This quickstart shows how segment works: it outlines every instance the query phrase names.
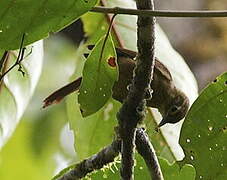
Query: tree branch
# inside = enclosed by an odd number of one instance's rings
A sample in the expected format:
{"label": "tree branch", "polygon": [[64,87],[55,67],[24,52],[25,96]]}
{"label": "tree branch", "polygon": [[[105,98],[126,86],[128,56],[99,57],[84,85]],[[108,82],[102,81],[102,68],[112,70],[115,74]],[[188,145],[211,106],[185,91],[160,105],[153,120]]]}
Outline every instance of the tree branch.
{"label": "tree branch", "polygon": [[136,132],[136,146],[138,153],[142,156],[145,161],[149,171],[150,175],[152,179],[153,180],[164,180],[161,170],[160,166],[159,165],[157,155],[156,157],[155,151],[152,145],[149,140],[148,136],[147,135],[143,129],[139,128]]}
{"label": "tree branch", "polygon": [[[151,98],[150,87],[151,80],[153,76],[154,58],[154,27],[155,21],[154,17],[145,16],[138,16],[138,39],[137,43],[138,49],[138,55],[134,72],[132,84],[127,97],[120,110],[117,116],[119,123],[119,133],[122,140],[122,151],[121,149],[122,158],[121,177],[125,180],[132,180],[133,178],[134,155],[135,137],[135,132],[138,122],[142,121],[144,117],[145,113],[144,109],[146,104],[145,98]],[[137,0],[137,9],[152,9],[154,8],[152,0]]]}
{"label": "tree branch", "polygon": [[[101,151],[85,160],[76,164],[74,168],[57,179],[60,180],[77,180],[84,177],[89,173],[90,173],[95,170],[98,170],[102,168],[109,163],[113,162],[114,158],[118,156],[121,149],[121,141],[118,139],[113,141],[110,145],[102,149]],[[148,168],[151,177],[155,180],[164,180],[161,178],[163,178],[154,149],[149,141],[149,139],[144,130],[140,128],[139,127],[136,131],[136,148],[138,152],[144,159]]]}
{"label": "tree branch", "polygon": [[63,175],[62,177],[58,178],[58,180],[77,180],[84,177],[89,173],[95,170],[101,169],[103,166],[108,164],[109,163],[114,161],[114,158],[118,156],[119,154],[121,144],[120,140],[116,140],[112,142],[112,144],[104,148],[98,153],[94,155],[87,159],[86,159],[79,163],[75,165],[75,167],[70,171]]}
{"label": "tree branch", "polygon": [[103,7],[96,6],[98,7],[94,7],[89,11],[93,12],[102,13],[108,14],[106,13],[114,14],[118,14],[137,15],[142,15],[158,17],[187,17],[198,18],[198,17],[202,18],[223,17],[227,17],[227,10],[213,11],[184,11],[158,10],[143,10],[124,8],[117,7],[113,8]]}

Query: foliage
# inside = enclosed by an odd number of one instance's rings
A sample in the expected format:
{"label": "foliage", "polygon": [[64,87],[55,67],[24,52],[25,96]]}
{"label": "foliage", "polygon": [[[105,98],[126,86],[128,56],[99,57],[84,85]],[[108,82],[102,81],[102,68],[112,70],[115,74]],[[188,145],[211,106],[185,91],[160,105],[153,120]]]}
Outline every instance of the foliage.
{"label": "foliage", "polygon": [[[6,141],[12,134],[15,129],[31,98],[33,94],[39,78],[42,69],[43,55],[43,46],[41,41],[36,43],[31,46],[29,46],[25,52],[25,56],[27,55],[21,63],[22,69],[25,73],[25,77],[18,71],[18,67],[16,67],[8,74],[7,74],[2,82],[0,82],[0,123],[0,149]],[[11,52],[8,60],[6,60],[6,66],[8,63],[7,69],[13,64],[17,57],[17,53]],[[32,55],[28,53],[32,51]]]}
{"label": "foliage", "polygon": [[[26,45],[41,39],[47,37],[49,33],[53,33],[58,31],[70,24],[80,17],[83,14],[90,10],[97,2],[97,0],[69,0],[62,2],[61,0],[35,1],[31,0],[27,1],[20,0],[14,1],[2,0],[0,8],[0,40],[1,38],[0,45],[1,49],[6,49],[4,50],[13,49],[17,49],[20,45],[22,34],[26,33],[25,43]],[[17,23],[22,22],[24,23]]]}
{"label": "foliage", "polygon": [[[78,94],[74,93],[67,98],[66,107],[64,103],[41,113],[39,109],[34,112],[34,108],[30,105],[30,116],[26,116],[10,140],[1,151],[0,179],[50,179],[56,169],[56,154],[60,154],[61,162],[65,166],[57,169],[62,169],[69,164],[77,162],[92,155],[111,142],[114,136],[114,128],[117,124],[116,117],[120,104],[111,98],[111,89],[118,76],[116,67],[110,67],[109,60],[116,56],[113,42],[118,45],[118,37],[124,42],[126,48],[136,50],[136,17],[126,16],[117,16],[116,21],[116,29],[119,35],[112,33],[113,41],[109,36],[102,58],[99,58],[103,42],[102,38],[106,31],[108,23],[104,15],[87,13],[83,18],[84,29],[89,37],[88,42],[96,45],[85,63],[82,53],[86,52],[83,44],[77,49],[75,55],[71,50],[63,56],[57,55],[66,45],[60,40],[54,41],[59,46],[52,49],[52,58],[55,53],[54,61],[46,66],[38,88],[42,92],[47,86],[50,93],[57,87],[65,83],[73,73],[76,65],[76,70],[73,77],[83,75],[83,80],[79,96],[79,103],[77,102]],[[156,112],[149,110],[143,125],[146,128],[159,157],[159,161],[166,180],[183,179],[191,180],[195,178],[195,170],[197,179],[226,179],[227,161],[226,147],[224,143],[226,138],[226,109],[227,103],[226,89],[227,73],[217,78],[217,82],[210,84],[202,93],[192,107],[186,118],[181,132],[180,143],[185,153],[185,159],[181,162],[173,162],[182,157],[178,141],[181,124],[174,126],[166,126],[158,133],[154,130],[160,118]],[[19,0],[14,3],[5,0],[1,2],[0,13],[0,48],[0,55],[4,54],[4,50],[18,48],[22,34],[26,33],[25,45],[46,37],[49,33],[58,31],[74,21],[94,6],[98,2],[94,0],[70,1],[64,2],[52,0],[45,2],[27,2]],[[36,86],[42,66],[42,60],[37,58],[27,61],[28,58],[35,56],[35,52],[42,56],[42,47],[39,46],[37,52],[34,46],[32,54],[27,57],[22,64],[26,73],[24,78],[15,69],[7,75],[0,89],[0,135],[2,144],[12,134],[28,103]],[[170,45],[165,35],[158,26],[156,32],[156,55],[169,68],[177,86],[187,94],[192,102],[197,94],[196,83],[191,72],[183,60]],[[62,141],[55,140],[61,136],[63,126],[68,117],[70,126],[74,134],[76,155],[67,154],[65,146],[61,147]],[[107,178],[112,179],[119,178],[119,164],[117,161],[102,170],[89,175],[93,179]],[[143,160],[137,153],[136,157],[135,178],[140,179],[148,179],[149,175]],[[133,1],[124,1],[108,0],[108,6],[115,6],[136,7]],[[47,95],[46,93],[39,98],[39,102]],[[50,54],[51,45],[45,51]],[[26,168],[26,172],[22,171],[18,166]],[[11,169],[16,169],[15,174],[10,173]],[[40,103],[34,107],[40,109]],[[64,139],[72,144],[72,140]],[[106,82],[108,88],[103,88]],[[52,84],[57,84],[53,87],[48,87]],[[66,163],[67,157],[71,160]],[[167,161],[175,163],[170,165]],[[68,59],[68,54],[73,55]],[[82,116],[79,109],[83,110]],[[35,97],[40,96],[38,92]],[[15,149],[19,154],[14,153]],[[19,162],[15,162],[19,158]]]}
{"label": "foliage", "polygon": [[85,117],[94,113],[104,106],[112,94],[112,88],[114,84],[118,79],[117,58],[114,45],[111,39],[110,35],[105,42],[105,38],[101,39],[92,50],[90,54],[87,59],[83,69],[83,78],[78,99],[80,106],[80,110],[83,116]]}
{"label": "foliage", "polygon": [[187,116],[184,124],[182,128],[180,143],[184,150],[186,156],[182,163],[187,163],[191,164],[196,168],[197,172],[197,179],[214,179],[221,180],[227,178],[227,153],[226,149],[227,127],[227,85],[227,73],[220,76],[205,89],[202,92],[191,108]]}

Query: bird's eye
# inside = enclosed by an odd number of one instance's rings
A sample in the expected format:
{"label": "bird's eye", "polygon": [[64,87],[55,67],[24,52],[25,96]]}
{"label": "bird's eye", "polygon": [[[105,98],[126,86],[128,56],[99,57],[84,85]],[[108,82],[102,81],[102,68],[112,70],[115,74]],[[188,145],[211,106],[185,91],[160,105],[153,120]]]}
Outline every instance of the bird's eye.
{"label": "bird's eye", "polygon": [[178,107],[175,105],[171,107],[170,112],[173,114],[177,112],[179,108],[180,107]]}

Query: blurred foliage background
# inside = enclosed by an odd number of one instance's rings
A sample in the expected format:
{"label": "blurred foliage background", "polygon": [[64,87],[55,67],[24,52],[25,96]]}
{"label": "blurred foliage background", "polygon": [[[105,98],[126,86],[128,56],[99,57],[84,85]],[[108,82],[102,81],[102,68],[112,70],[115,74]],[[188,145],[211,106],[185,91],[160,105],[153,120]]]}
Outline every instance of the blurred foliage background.
{"label": "blurred foliage background", "polygon": [[[79,20],[57,34],[50,36],[44,43],[45,52],[43,72],[32,100],[14,134],[0,152],[0,179],[4,180],[21,179],[29,179],[34,180],[39,179],[48,180],[59,170],[63,168],[72,161],[76,159],[76,155],[71,144],[66,143],[72,141],[72,134],[68,131],[69,127],[66,125],[67,119],[66,103],[64,101],[59,105],[50,107],[46,109],[42,109],[42,100],[56,89],[65,85],[73,74],[76,67],[76,63],[78,56],[76,50],[81,41],[85,41],[87,37],[84,35],[82,22]],[[157,18],[157,21],[161,26],[168,36],[173,46],[184,58],[197,78],[199,88],[202,89],[219,74],[227,70],[227,62],[226,58],[227,54],[227,23],[225,19],[215,19],[169,18]],[[217,9],[226,9],[227,7],[225,0],[214,1],[210,0],[203,0],[199,1],[193,0],[189,1],[185,0],[170,0],[168,1],[155,1],[156,9],[198,10]]]}
{"label": "blurred foliage background", "polygon": [[[198,82],[199,88],[200,90],[206,86],[210,81],[214,80],[216,76],[227,70],[227,45],[226,47],[227,39],[227,23],[225,18],[169,18],[157,18],[157,20],[168,36],[170,41],[175,49],[182,55],[194,73]],[[189,1],[185,0],[172,0],[168,1],[155,1],[156,7],[157,9],[186,10],[223,10],[227,8],[226,1],[224,0],[215,1],[209,0],[202,0],[198,1],[194,0]]]}

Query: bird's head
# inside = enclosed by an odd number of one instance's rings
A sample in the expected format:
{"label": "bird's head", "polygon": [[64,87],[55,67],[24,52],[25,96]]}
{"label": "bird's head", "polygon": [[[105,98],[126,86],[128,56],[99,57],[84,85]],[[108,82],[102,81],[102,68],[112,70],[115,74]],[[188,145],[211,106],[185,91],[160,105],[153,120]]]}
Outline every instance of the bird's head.
{"label": "bird's head", "polygon": [[189,101],[185,94],[179,90],[176,90],[176,94],[170,102],[166,107],[167,107],[165,113],[163,114],[163,118],[158,126],[159,127],[160,127],[167,123],[176,123],[180,121],[180,120],[184,118],[189,108]]}

